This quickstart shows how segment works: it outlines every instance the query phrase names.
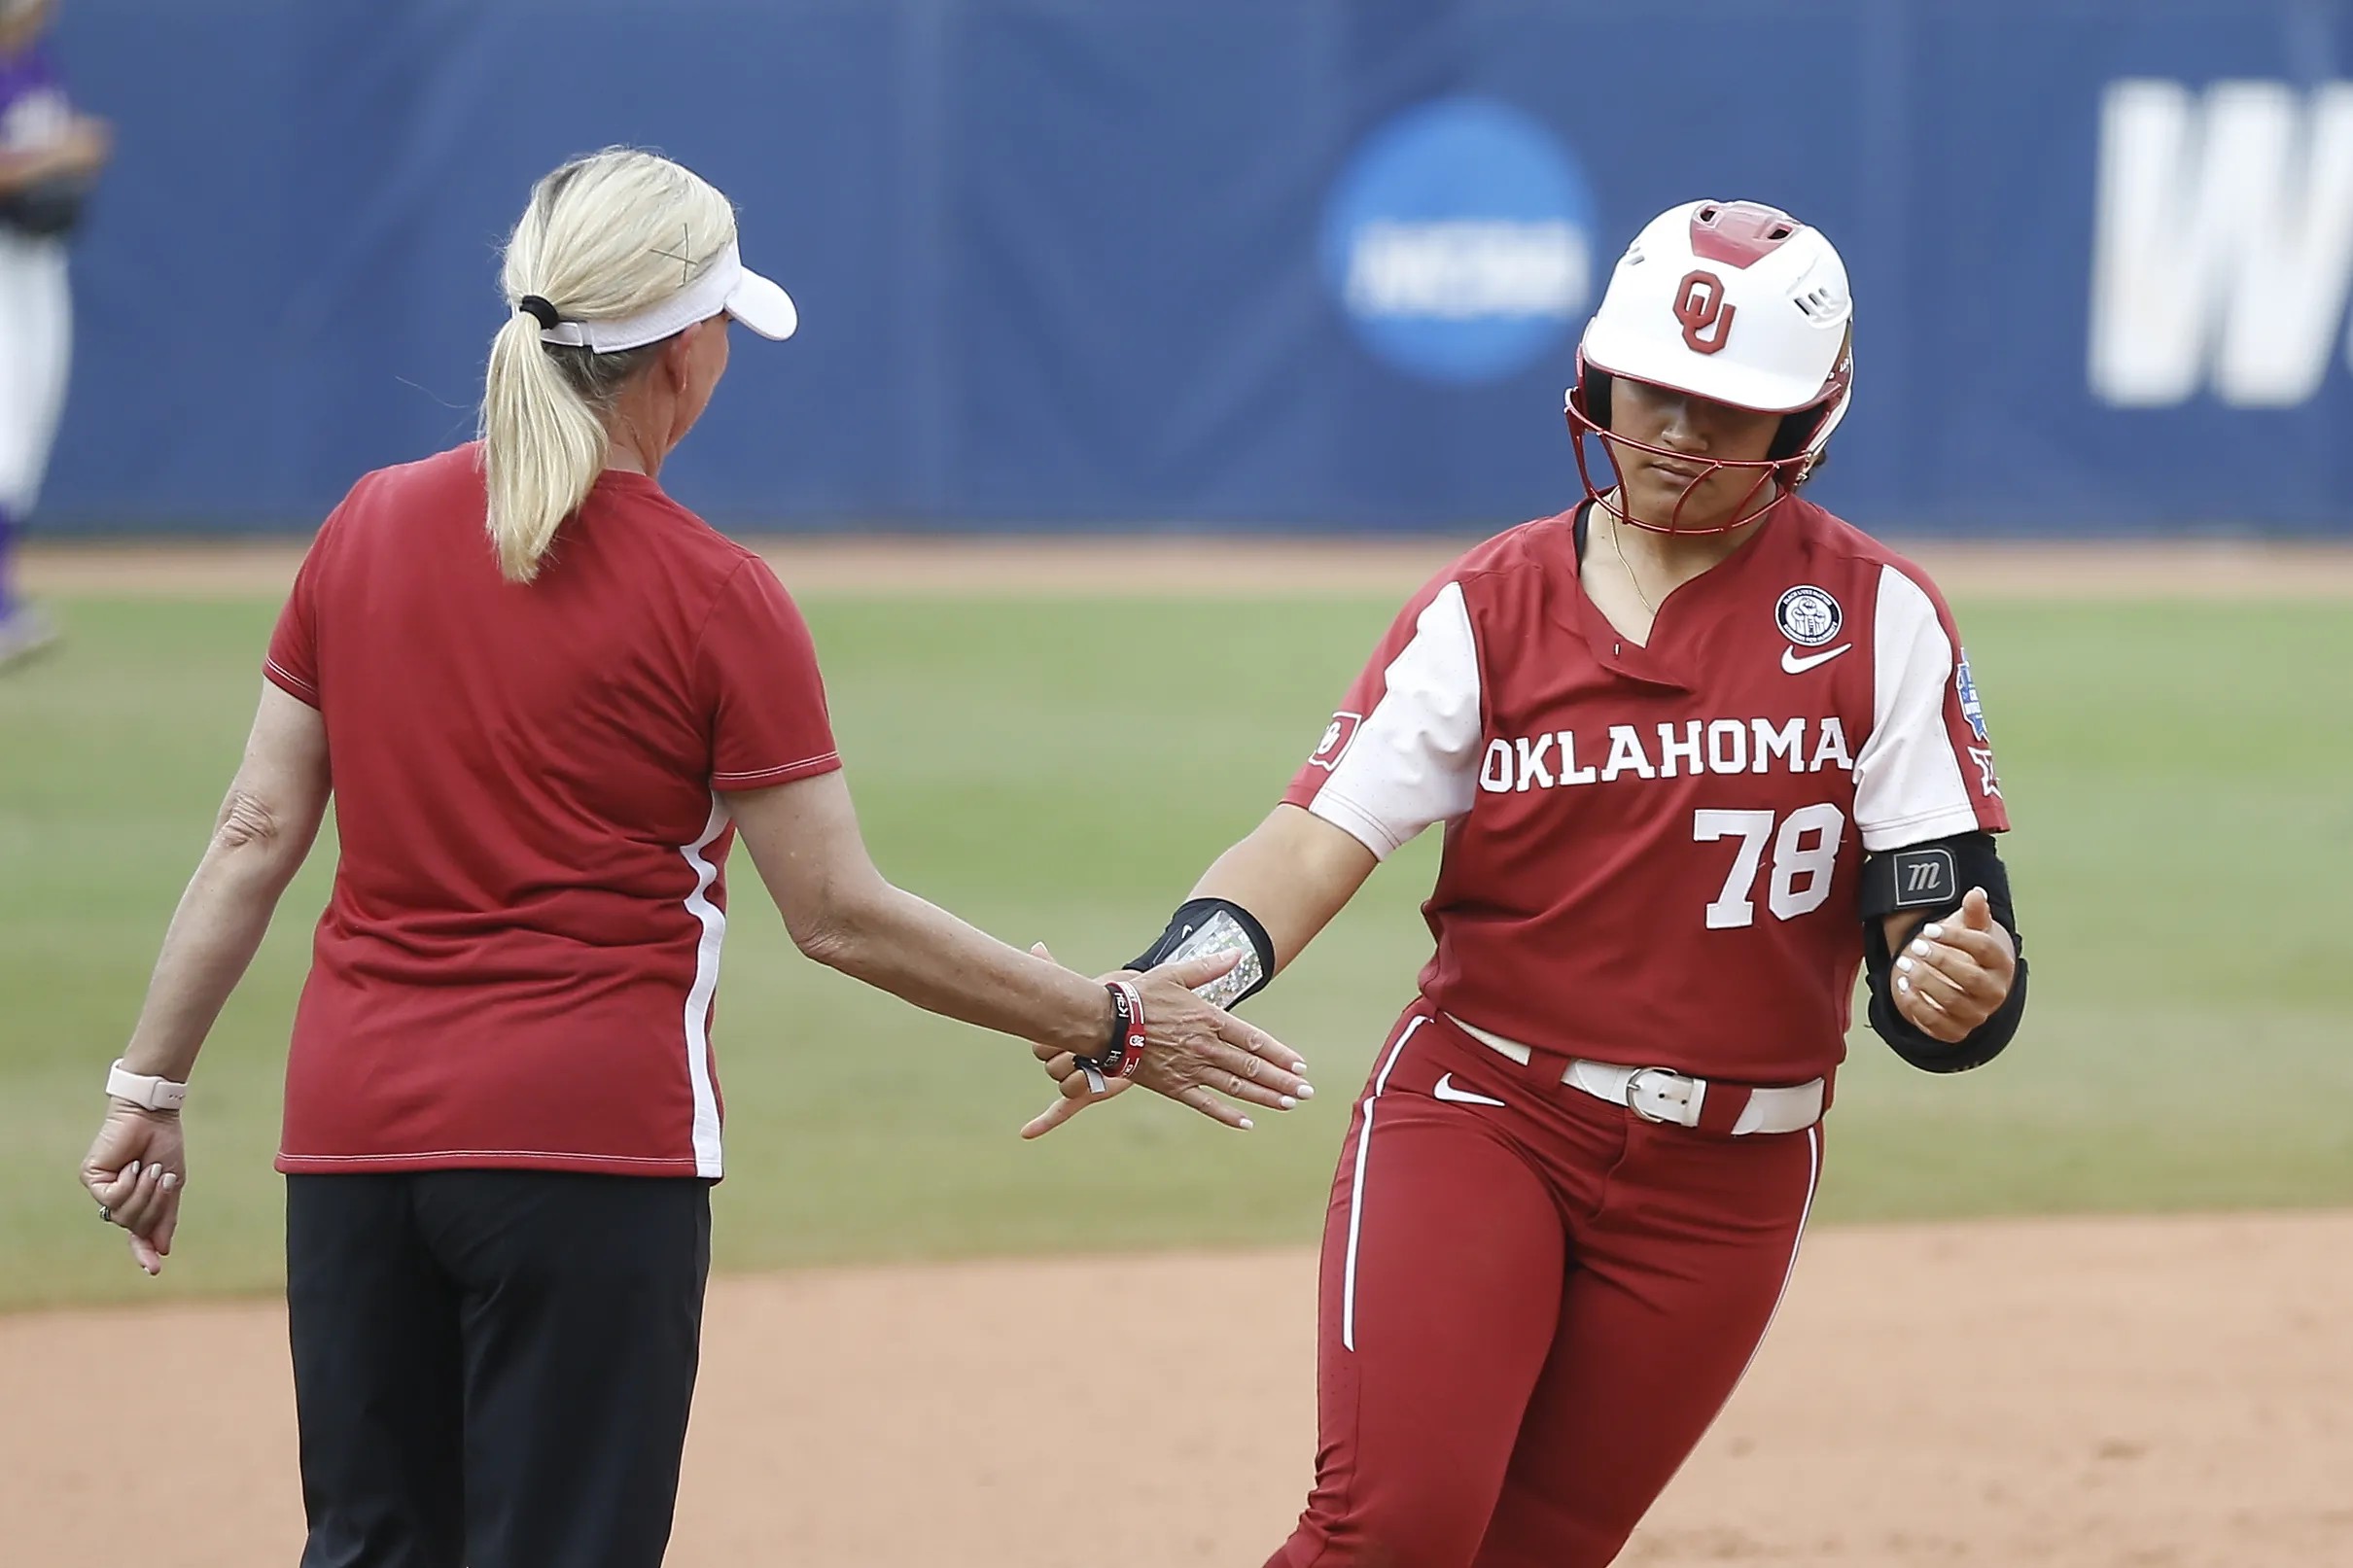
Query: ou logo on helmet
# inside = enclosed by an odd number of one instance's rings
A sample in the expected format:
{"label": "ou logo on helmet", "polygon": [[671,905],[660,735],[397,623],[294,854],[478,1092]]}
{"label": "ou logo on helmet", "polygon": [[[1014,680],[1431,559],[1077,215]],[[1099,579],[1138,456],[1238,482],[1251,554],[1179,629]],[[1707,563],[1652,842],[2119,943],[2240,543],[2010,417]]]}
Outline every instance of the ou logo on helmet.
{"label": "ou logo on helmet", "polygon": [[1324,279],[1359,341],[1381,361],[1418,379],[1454,386],[1501,381],[1554,353],[1590,305],[1594,290],[1591,241],[1597,209],[1587,179],[1563,140],[1532,116],[1493,98],[1457,95],[1425,103],[1396,115],[1367,135],[1344,169],[1326,204],[1320,249]]}
{"label": "ou logo on helmet", "polygon": [[1725,289],[1721,277],[1710,271],[1696,268],[1682,279],[1673,307],[1674,317],[1681,323],[1683,342],[1696,353],[1711,355],[1725,348],[1738,307],[1725,303]]}

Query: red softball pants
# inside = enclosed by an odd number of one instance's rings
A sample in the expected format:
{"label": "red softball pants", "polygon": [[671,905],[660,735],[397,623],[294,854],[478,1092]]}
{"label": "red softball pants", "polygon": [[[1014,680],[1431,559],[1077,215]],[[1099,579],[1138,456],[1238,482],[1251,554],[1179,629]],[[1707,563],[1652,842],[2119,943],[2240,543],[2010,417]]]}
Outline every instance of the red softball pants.
{"label": "red softball pants", "polygon": [[1643,1119],[1558,1081],[1560,1063],[1525,1067],[1474,1040],[1418,1001],[1380,1053],[1340,1159],[1322,1244],[1318,1373],[1320,1433],[1315,1488],[1297,1529],[1267,1568],[1600,1568],[1610,1562],[1731,1394],[1761,1342],[1789,1277],[1820,1168],[1820,1129],[1735,1137]]}

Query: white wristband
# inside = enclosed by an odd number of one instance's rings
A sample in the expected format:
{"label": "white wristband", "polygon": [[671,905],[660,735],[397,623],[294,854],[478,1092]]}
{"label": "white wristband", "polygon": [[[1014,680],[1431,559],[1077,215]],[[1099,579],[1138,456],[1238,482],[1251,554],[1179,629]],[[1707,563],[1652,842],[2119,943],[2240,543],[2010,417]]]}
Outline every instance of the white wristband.
{"label": "white wristband", "polygon": [[177,1112],[184,1106],[188,1093],[188,1084],[159,1077],[129,1073],[120,1059],[111,1065],[107,1083],[107,1094],[149,1110]]}

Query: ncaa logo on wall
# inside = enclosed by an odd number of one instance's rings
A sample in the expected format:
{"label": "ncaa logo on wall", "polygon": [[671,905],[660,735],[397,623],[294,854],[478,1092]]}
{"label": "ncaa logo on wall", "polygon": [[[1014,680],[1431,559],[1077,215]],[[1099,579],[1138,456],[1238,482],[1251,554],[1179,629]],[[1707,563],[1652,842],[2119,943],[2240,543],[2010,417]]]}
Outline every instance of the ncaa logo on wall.
{"label": "ncaa logo on wall", "polygon": [[1471,384],[1499,380],[1528,366],[1555,348],[1590,303],[1595,205],[1588,184],[1563,142],[1533,117],[1496,100],[1465,96],[1438,100],[1402,112],[1368,135],[1343,173],[1326,206],[1321,247],[1324,275],[1361,342],[1386,363],[1416,377],[1442,383]]}

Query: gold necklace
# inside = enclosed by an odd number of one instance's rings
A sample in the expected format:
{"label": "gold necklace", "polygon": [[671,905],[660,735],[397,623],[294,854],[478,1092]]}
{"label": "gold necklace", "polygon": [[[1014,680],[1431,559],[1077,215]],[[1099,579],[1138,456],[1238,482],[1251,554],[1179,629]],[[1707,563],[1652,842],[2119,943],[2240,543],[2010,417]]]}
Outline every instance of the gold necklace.
{"label": "gold necklace", "polygon": [[1656,607],[1643,592],[1637,576],[1624,551],[1620,536],[1623,525],[1622,519],[1613,516],[1610,520],[1610,535],[1613,548],[1630,583],[1647,612],[1655,618],[1658,611]]}

